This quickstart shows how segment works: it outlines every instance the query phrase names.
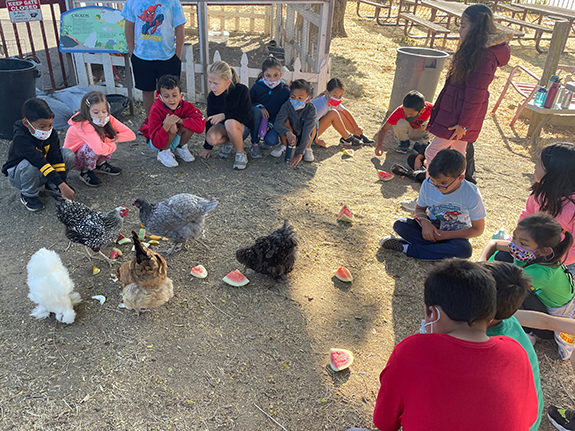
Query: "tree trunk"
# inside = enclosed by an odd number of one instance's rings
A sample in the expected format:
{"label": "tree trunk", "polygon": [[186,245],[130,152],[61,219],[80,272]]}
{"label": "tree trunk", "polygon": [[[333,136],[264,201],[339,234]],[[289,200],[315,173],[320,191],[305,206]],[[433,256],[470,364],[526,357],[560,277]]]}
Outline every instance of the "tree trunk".
{"label": "tree trunk", "polygon": [[334,0],[333,24],[332,31],[332,37],[348,37],[344,26],[345,14],[346,10],[347,0]]}

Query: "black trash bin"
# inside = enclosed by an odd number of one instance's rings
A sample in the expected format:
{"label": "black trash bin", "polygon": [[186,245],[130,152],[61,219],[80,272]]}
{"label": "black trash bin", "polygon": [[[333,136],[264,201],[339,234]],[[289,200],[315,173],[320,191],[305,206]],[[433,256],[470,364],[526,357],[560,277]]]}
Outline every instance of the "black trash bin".
{"label": "black trash bin", "polygon": [[0,59],[0,139],[11,139],[13,135],[13,125],[15,121],[22,118],[22,107],[25,101],[36,96],[35,86],[35,80],[40,74],[34,63],[30,61],[18,59],[9,58],[7,59]]}

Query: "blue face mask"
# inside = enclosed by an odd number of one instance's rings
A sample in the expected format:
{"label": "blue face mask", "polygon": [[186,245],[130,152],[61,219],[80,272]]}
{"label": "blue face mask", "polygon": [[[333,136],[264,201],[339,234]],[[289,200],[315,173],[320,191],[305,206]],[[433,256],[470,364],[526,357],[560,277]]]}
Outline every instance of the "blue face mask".
{"label": "blue face mask", "polygon": [[297,111],[302,109],[305,107],[306,103],[306,101],[301,101],[294,99],[290,99],[290,102],[295,110]]}

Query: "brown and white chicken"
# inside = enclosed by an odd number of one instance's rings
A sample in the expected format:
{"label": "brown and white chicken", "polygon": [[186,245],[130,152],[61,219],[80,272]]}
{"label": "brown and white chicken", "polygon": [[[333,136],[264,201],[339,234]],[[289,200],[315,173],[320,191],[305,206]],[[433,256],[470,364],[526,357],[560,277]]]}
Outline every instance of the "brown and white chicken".
{"label": "brown and white chicken", "polygon": [[135,257],[130,261],[123,264],[117,271],[117,276],[120,282],[124,285],[123,296],[124,304],[125,308],[135,310],[139,313],[140,311],[161,306],[173,297],[173,284],[171,279],[167,277],[167,264],[164,258],[160,255],[142,244],[136,233],[132,231],[132,236],[135,249]]}

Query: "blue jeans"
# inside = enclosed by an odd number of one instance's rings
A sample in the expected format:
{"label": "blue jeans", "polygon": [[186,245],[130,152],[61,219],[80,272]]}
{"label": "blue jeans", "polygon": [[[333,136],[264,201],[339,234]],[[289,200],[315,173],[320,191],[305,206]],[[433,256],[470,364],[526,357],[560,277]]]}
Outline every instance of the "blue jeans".
{"label": "blue jeans", "polygon": [[[40,190],[40,188],[46,184],[47,180],[45,176],[41,173],[39,169],[30,164],[28,160],[24,159],[17,166],[8,169],[8,178],[11,185],[20,190],[23,195],[27,197],[38,197]],[[68,148],[62,148],[61,151],[65,165],[66,172],[69,172],[75,164],[75,155],[73,151]]]}
{"label": "blue jeans", "polygon": [[422,235],[422,229],[416,221],[410,218],[401,217],[395,222],[393,227],[396,233],[405,240],[410,243],[406,253],[407,256],[423,260],[439,260],[452,257],[467,258],[471,257],[472,253],[472,247],[468,239],[458,238],[443,241],[433,242],[425,240]]}
{"label": "blue jeans", "polygon": [[[251,131],[251,140],[252,144],[259,142],[259,137],[258,135],[260,123],[262,118],[261,111],[259,107],[254,106],[252,109],[253,120],[254,122],[254,127]],[[273,124],[270,123],[270,126],[267,133],[265,137],[264,144],[267,147],[273,147],[277,145],[279,141],[279,135],[277,131],[273,128]]]}

